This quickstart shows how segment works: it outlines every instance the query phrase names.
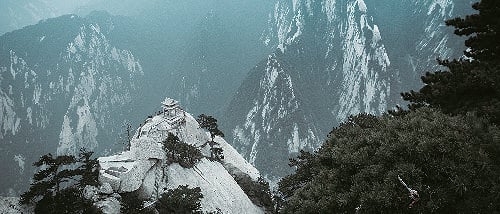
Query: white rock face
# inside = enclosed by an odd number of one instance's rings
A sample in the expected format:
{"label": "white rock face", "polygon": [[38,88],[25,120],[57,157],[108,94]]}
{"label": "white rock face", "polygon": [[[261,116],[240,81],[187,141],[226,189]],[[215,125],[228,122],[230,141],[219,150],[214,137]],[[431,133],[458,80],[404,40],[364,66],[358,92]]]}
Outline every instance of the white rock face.
{"label": "white rock face", "polygon": [[[76,155],[81,147],[96,151],[107,151],[110,144],[100,144],[96,142],[108,142],[117,138],[120,126],[116,124],[129,117],[127,112],[137,90],[136,83],[143,78],[143,71],[138,59],[130,51],[116,47],[117,41],[110,41],[108,25],[100,26],[98,19],[89,19],[76,16],[67,15],[47,20],[11,33],[11,36],[5,35],[0,36],[2,47],[0,58],[0,138],[2,154],[0,160],[4,165],[2,177],[0,181],[0,194],[7,195],[11,190],[19,193],[28,187],[29,181],[35,168],[31,164],[44,153],[56,151],[56,155]],[[42,147],[33,146],[33,143],[43,143]],[[102,19],[113,17],[104,15]]]}
{"label": "white rock face", "polygon": [[204,159],[192,169],[184,168],[177,164],[173,164],[167,168],[168,183],[167,188],[172,189],[177,187],[180,185],[188,185],[192,188],[197,186],[201,188],[203,196],[201,202],[204,211],[214,211],[218,208],[224,213],[264,213],[261,209],[253,204],[229,173],[219,162],[213,162],[206,159]]}
{"label": "white rock face", "polygon": [[119,214],[120,212],[120,204],[119,200],[113,197],[109,197],[111,198],[106,198],[105,200],[97,202],[96,206],[104,213],[111,214]]}
{"label": "white rock face", "polygon": [[[209,212],[219,209],[225,213],[264,213],[263,209],[253,204],[249,198],[238,185],[232,176],[239,173],[244,173],[256,180],[260,175],[258,171],[241,157],[224,139],[218,137],[214,139],[223,149],[224,157],[222,163],[211,161],[203,157],[200,162],[192,168],[183,168],[178,163],[167,164],[166,157],[161,142],[167,138],[169,131],[179,137],[181,141],[200,148],[205,157],[210,157],[209,147],[206,143],[209,139],[209,134],[200,128],[196,120],[189,114],[178,107],[174,114],[160,114],[146,120],[145,124],[139,128],[131,141],[130,151],[125,151],[117,155],[99,158],[100,168],[99,179],[102,185],[101,189],[109,186],[115,193],[136,192],[142,197],[154,201],[162,194],[165,188],[170,189],[176,188],[180,185],[188,185],[192,188],[200,187],[204,197],[201,201],[203,212]],[[110,204],[114,204],[109,201],[101,201],[102,206],[106,205],[106,212],[111,213],[115,212]]]}
{"label": "white rock face", "polygon": [[5,214],[17,214],[21,213],[28,214],[33,213],[35,212],[31,209],[28,209],[27,207],[19,205],[19,198],[17,197],[0,197],[0,213]]}

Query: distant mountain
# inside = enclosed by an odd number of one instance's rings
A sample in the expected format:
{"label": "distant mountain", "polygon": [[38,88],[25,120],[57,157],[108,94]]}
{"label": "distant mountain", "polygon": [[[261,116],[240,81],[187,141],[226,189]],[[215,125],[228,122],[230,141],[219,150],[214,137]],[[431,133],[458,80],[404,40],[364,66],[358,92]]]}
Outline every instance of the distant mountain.
{"label": "distant mountain", "polygon": [[82,147],[102,152],[117,146],[112,144],[117,142],[119,134],[124,131],[123,124],[132,109],[132,98],[136,96],[137,84],[143,77],[143,71],[139,62],[130,51],[113,46],[107,36],[112,29],[112,23],[102,25],[95,21],[73,15],[67,15],[56,18],[49,19],[23,29],[4,34],[0,39],[0,147],[2,164],[0,168],[3,176],[0,180],[0,193],[13,194],[25,189],[34,170],[31,165],[40,155],[50,152],[61,154],[74,154]]}
{"label": "distant mountain", "polygon": [[71,13],[75,9],[86,4],[91,0],[53,0],[49,1],[45,0],[2,0],[0,10],[0,35],[15,30],[20,29],[28,25],[32,25],[43,19],[52,18],[65,14]]}
{"label": "distant mountain", "polygon": [[[125,131],[124,122],[132,123],[135,128],[145,114],[151,114],[159,98],[169,95],[185,103],[186,108],[196,113],[220,114],[250,67],[271,50],[259,41],[260,33],[266,22],[265,10],[253,10],[257,8],[265,8],[270,3],[239,2],[191,1],[143,1],[139,8],[134,8],[136,1],[113,1],[123,4],[113,12],[132,16],[112,16],[106,11],[91,12],[83,18],[75,15],[69,15],[41,21],[37,24],[4,34],[0,38],[0,103],[2,131],[0,149],[1,157],[6,164],[1,167],[8,175],[31,175],[33,171],[31,164],[39,155],[49,152],[71,153],[84,145],[102,155],[124,145],[116,145]],[[26,187],[29,176],[23,176],[22,180],[3,182],[0,186],[0,194],[8,194],[10,187],[13,194]],[[112,1],[91,0],[82,2],[78,12],[84,14],[93,9],[113,7]],[[9,7],[32,3],[37,0],[7,3]],[[24,151],[24,145],[33,145],[33,141],[38,143]],[[42,3],[39,8],[49,9],[59,4],[45,7]],[[132,8],[149,12],[134,13]]]}
{"label": "distant mountain", "polygon": [[[123,33],[133,32],[136,36],[129,40],[128,45],[141,60],[145,70],[149,71],[146,77],[151,86],[147,89],[150,95],[146,101],[150,106],[163,96],[170,96],[183,103],[187,110],[196,114],[206,113],[220,117],[223,113],[222,109],[225,108],[247,73],[260,59],[270,53],[271,49],[260,42],[259,38],[262,30],[266,25],[266,13],[268,7],[273,5],[268,1],[220,1],[210,0],[204,1],[189,0],[185,1],[157,1],[153,3],[147,13],[132,17],[135,25],[131,30]],[[126,35],[122,33],[119,37]]]}
{"label": "distant mountain", "polygon": [[184,107],[195,114],[205,113],[220,116],[247,73],[260,59],[271,52],[270,47],[266,47],[260,40],[262,29],[266,28],[267,10],[273,5],[271,1],[263,0],[251,1],[209,0],[201,1],[197,0],[171,1],[93,0],[78,10],[83,14],[96,9],[105,10],[113,14],[127,15],[113,19],[114,29],[108,37],[113,41],[121,41],[115,45],[130,50],[140,59],[146,73],[145,77],[148,86],[142,89],[149,96],[141,97],[140,101],[145,107],[154,106],[157,100],[165,96],[172,97],[184,103]]}
{"label": "distant mountain", "polygon": [[444,27],[445,20],[463,13],[462,8],[470,7],[468,1],[404,1],[400,2],[351,0],[347,1],[282,0],[276,2],[274,9],[269,16],[268,27],[262,38],[265,43],[276,48],[275,52],[271,54],[254,68],[243,82],[228,108],[224,120],[227,125],[225,129],[232,137],[232,144],[242,155],[259,169],[269,180],[275,181],[293,170],[288,167],[288,158],[293,157],[301,150],[312,150],[318,148],[330,130],[351,115],[361,112],[380,114],[399,103],[403,104],[399,97],[400,92],[421,86],[419,76],[425,72],[437,69],[436,56],[445,58],[460,56],[463,49],[463,40],[457,37],[452,37],[452,30]]}
{"label": "distant mountain", "polygon": [[[105,157],[99,157],[99,186],[85,186],[84,197],[93,201],[94,205],[104,213],[120,213],[122,198],[119,194],[132,194],[149,205],[149,209],[154,209],[154,205],[165,191],[177,188],[180,185],[186,185],[190,188],[198,187],[201,191],[201,211],[205,213],[218,211],[224,213],[269,213],[269,208],[262,205],[259,196],[254,191],[260,174],[258,170],[250,164],[230,145],[222,138],[218,136],[214,138],[214,143],[209,145],[210,133],[200,127],[195,118],[181,108],[174,100],[167,98],[164,103],[169,103],[168,110],[147,118],[144,123],[132,133],[130,148],[122,151],[117,154]],[[5,213],[30,213],[31,207],[19,206],[17,197],[0,197],[0,212]],[[169,150],[167,154],[163,144],[169,134],[178,137],[179,143],[191,146],[199,151],[199,157],[180,149],[185,147],[178,146],[176,152]],[[212,148],[220,148],[222,152],[219,160],[213,159]],[[184,165],[187,158],[199,160],[191,166]],[[182,157],[175,160],[174,156]],[[183,203],[178,201],[172,203]]]}

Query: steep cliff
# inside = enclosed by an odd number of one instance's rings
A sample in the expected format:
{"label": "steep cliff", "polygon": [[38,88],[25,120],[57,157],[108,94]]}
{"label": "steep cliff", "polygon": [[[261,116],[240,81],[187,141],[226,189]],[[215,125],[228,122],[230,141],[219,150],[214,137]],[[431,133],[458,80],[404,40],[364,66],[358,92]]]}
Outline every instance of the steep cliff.
{"label": "steep cliff", "polygon": [[469,4],[462,1],[430,1],[409,2],[349,0],[349,1],[282,0],[276,2],[274,9],[269,16],[268,27],[262,37],[264,43],[277,49],[252,69],[233,98],[226,112],[225,130],[233,135],[231,143],[248,160],[258,168],[264,176],[273,182],[292,171],[288,166],[288,159],[295,156],[299,150],[313,150],[319,146],[330,130],[351,115],[363,112],[375,114],[382,114],[397,104],[402,104],[399,93],[421,85],[419,76],[425,72],[437,68],[436,57],[461,56],[461,39],[451,37],[452,31],[444,27],[444,20],[452,17]]}
{"label": "steep cliff", "polygon": [[57,154],[74,154],[82,147],[102,151],[110,148],[112,144],[100,145],[96,142],[115,142],[119,131],[122,131],[121,124],[131,109],[130,105],[139,81],[143,75],[142,66],[130,51],[114,47],[106,36],[112,25],[106,25],[73,15],[68,15],[43,21],[36,25],[26,27],[20,30],[8,33],[0,37],[0,132],[1,170],[5,176],[0,181],[0,192],[15,194],[27,184],[33,170],[30,163],[42,154],[57,151]]}
{"label": "steep cliff", "polygon": [[[254,204],[234,178],[245,175],[255,181],[260,176],[259,172],[239,155],[224,139],[218,137],[214,139],[217,147],[222,148],[224,157],[219,162],[211,159],[210,146],[206,142],[211,140],[209,133],[202,129],[194,118],[176,105],[169,113],[160,112],[159,114],[149,118],[137,130],[131,141],[130,149],[117,155],[99,158],[100,170],[99,180],[103,186],[111,186],[113,192],[108,192],[107,196],[101,197],[97,203],[104,210],[115,212],[118,206],[112,203],[110,199],[114,193],[123,193],[134,192],[144,199],[154,203],[166,189],[173,189],[181,185],[188,185],[192,187],[200,187],[203,198],[201,199],[202,211],[207,212],[219,210],[225,213],[263,213],[264,209]],[[203,156],[200,161],[191,168],[184,167],[177,163],[171,161],[166,155],[162,143],[167,137],[169,132],[180,138],[180,141],[196,147],[201,150]]]}

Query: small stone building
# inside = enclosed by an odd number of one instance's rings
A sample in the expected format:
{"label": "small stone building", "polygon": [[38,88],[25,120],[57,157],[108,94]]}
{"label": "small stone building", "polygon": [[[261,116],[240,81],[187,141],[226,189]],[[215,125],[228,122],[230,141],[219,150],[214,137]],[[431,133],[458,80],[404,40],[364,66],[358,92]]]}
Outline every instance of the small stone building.
{"label": "small stone building", "polygon": [[185,113],[179,106],[177,101],[173,99],[167,97],[162,103],[163,112],[163,116],[171,126],[179,125],[185,122]]}

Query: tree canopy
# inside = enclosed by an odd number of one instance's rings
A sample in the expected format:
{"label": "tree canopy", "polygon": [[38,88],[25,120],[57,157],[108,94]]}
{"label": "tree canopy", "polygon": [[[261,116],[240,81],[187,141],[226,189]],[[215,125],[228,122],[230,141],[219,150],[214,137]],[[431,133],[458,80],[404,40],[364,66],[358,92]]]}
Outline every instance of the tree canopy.
{"label": "tree canopy", "polygon": [[[285,200],[283,213],[305,213],[354,212],[358,206],[362,213],[412,212],[465,213],[489,213],[500,210],[500,167],[492,157],[491,148],[500,146],[500,132],[498,128],[473,115],[459,116],[449,116],[433,109],[423,108],[402,116],[395,117],[388,115],[378,117],[364,114],[353,116],[330,133],[327,142],[315,153],[302,152],[298,159],[291,162],[297,169],[296,173],[281,180],[278,189],[283,193]],[[399,175],[407,185],[419,193],[420,199],[410,208],[409,192],[398,179]]]}
{"label": "tree canopy", "polygon": [[468,15],[464,18],[457,18],[446,21],[447,25],[456,27],[455,34],[462,36],[469,36],[465,43],[468,48],[464,53],[465,58],[450,60],[439,60],[439,63],[448,69],[444,71],[432,72],[428,72],[421,78],[425,85],[417,92],[413,90],[402,94],[404,100],[410,101],[409,109],[415,109],[424,106],[439,108],[445,113],[454,114],[463,114],[470,111],[475,111],[481,116],[485,116],[492,122],[500,125],[500,38],[499,32],[500,30],[500,16],[500,2],[496,0],[483,0],[472,5],[477,10],[477,14]]}
{"label": "tree canopy", "polygon": [[218,129],[217,119],[216,119],[211,116],[205,115],[206,114],[202,114],[198,116],[197,121],[200,125],[200,127],[206,129],[210,132],[211,136],[211,140],[212,142],[214,141],[214,137],[217,136],[224,137],[224,135],[222,131]]}
{"label": "tree canopy", "polygon": [[46,195],[56,196],[60,192],[60,188],[61,184],[71,181],[70,180],[73,176],[77,175],[77,171],[70,169],[63,169],[64,166],[69,166],[75,164],[77,160],[74,156],[67,155],[59,156],[54,157],[51,153],[41,156],[39,160],[32,164],[37,167],[44,167],[36,173],[35,172],[33,179],[34,181],[31,185],[29,191],[22,194],[20,202],[23,204],[29,204],[27,203],[37,202]]}
{"label": "tree canopy", "polygon": [[192,168],[203,156],[200,150],[194,146],[193,146],[181,141],[177,136],[169,132],[165,141],[163,141],[163,147],[166,154],[168,160],[177,163],[183,167],[188,168]]}
{"label": "tree canopy", "polygon": [[468,57],[481,62],[493,62],[498,64],[500,60],[500,42],[498,38],[500,38],[500,24],[499,20],[500,8],[500,3],[496,0],[482,0],[473,4],[472,8],[478,11],[478,13],[469,15],[463,18],[459,17],[446,21],[447,25],[455,27],[455,34],[461,36],[470,36],[465,42],[465,44],[469,49],[463,53]]}
{"label": "tree canopy", "polygon": [[404,111],[397,114],[378,116],[363,114],[352,116],[338,127],[333,129],[324,145],[316,153],[302,152],[298,158],[291,160],[290,165],[296,168],[296,173],[282,179],[279,183],[279,191],[283,197],[281,213],[328,213],[333,212],[352,213],[497,213],[500,209],[500,131],[498,127],[500,123],[500,42],[498,34],[499,29],[500,0],[482,0],[472,6],[479,12],[462,18],[449,19],[445,24],[456,27],[455,34],[468,37],[465,44],[468,48],[461,59],[438,61],[449,70],[425,74],[422,78],[424,85],[418,92],[412,91],[402,94],[404,100],[410,101],[410,111]]}
{"label": "tree canopy", "polygon": [[188,185],[180,185],[175,189],[170,189],[163,193],[160,198],[156,204],[156,207],[160,214],[183,213],[201,213],[201,199],[203,196],[199,187],[189,188]]}
{"label": "tree canopy", "polygon": [[35,213],[82,213],[92,208],[92,202],[85,199],[82,195],[83,188],[87,185],[98,185],[98,180],[97,159],[90,158],[93,153],[84,149],[80,149],[79,158],[69,155],[54,156],[50,153],[42,156],[32,165],[42,168],[34,174],[32,183],[29,190],[21,195],[20,204],[35,204]]}

